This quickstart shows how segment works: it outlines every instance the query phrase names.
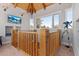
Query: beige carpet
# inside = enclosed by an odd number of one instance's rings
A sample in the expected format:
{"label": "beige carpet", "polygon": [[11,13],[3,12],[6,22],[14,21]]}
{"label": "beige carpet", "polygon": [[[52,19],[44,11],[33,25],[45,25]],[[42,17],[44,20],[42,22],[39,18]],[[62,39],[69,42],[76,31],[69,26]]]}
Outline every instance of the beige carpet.
{"label": "beige carpet", "polygon": [[10,45],[2,45],[4,46],[0,47],[0,56],[24,56],[29,54],[26,54],[22,51],[17,49]]}
{"label": "beige carpet", "polygon": [[63,45],[59,48],[59,49],[56,54],[56,56],[74,56],[73,50],[72,47],[68,48]]}
{"label": "beige carpet", "polygon": [[[0,56],[28,56],[28,54],[27,54],[22,51],[17,49],[10,45],[2,45],[4,46],[0,47]],[[72,48],[66,48],[65,46],[61,46],[61,48],[57,51],[56,56],[73,56],[74,55],[73,52]]]}

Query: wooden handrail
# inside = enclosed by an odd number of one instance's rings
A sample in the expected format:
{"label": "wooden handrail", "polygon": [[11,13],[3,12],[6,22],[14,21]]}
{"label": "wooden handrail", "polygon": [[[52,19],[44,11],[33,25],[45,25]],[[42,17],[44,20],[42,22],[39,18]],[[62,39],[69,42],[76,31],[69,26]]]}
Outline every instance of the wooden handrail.
{"label": "wooden handrail", "polygon": [[12,45],[15,47],[20,49],[24,51],[28,54],[32,56],[46,56],[55,55],[55,54],[57,50],[60,46],[59,42],[60,44],[59,35],[60,32],[58,31],[50,33],[49,34],[49,30],[47,29],[40,29],[39,34],[40,32],[40,40],[38,43],[38,32],[29,32],[21,31],[13,30],[12,33]]}

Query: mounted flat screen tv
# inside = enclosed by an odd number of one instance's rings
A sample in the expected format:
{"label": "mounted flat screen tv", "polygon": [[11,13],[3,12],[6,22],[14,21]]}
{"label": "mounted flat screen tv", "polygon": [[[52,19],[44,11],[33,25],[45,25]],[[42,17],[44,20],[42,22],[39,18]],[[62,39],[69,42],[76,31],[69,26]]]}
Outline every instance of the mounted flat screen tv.
{"label": "mounted flat screen tv", "polygon": [[8,18],[8,22],[10,23],[21,24],[21,17],[17,16],[9,15]]}

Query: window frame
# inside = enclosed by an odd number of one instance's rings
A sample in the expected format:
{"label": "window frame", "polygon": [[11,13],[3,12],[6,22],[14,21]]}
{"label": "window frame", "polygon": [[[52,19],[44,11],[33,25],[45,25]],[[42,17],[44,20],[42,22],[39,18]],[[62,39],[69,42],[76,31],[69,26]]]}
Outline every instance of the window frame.
{"label": "window frame", "polygon": [[54,15],[59,15],[59,25],[57,26],[60,26],[60,22],[61,18],[60,12],[56,12],[58,13],[54,13],[53,16],[53,28],[55,28],[54,21]]}
{"label": "window frame", "polygon": [[[35,24],[34,19],[35,18],[30,18],[30,22],[29,20],[30,24],[30,29],[35,29],[34,28],[35,26],[34,22]],[[33,23],[33,28],[31,26],[31,19]]]}

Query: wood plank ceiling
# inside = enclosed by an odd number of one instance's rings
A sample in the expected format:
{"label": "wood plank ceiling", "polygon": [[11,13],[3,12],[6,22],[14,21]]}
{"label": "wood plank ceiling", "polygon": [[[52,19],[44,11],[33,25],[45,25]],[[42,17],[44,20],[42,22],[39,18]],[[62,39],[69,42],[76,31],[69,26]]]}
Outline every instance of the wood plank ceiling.
{"label": "wood plank ceiling", "polygon": [[54,4],[52,3],[12,3],[16,6],[14,7],[19,7],[23,9],[32,14],[35,13],[37,12],[35,11],[42,9],[46,9],[46,7],[49,7],[47,6]]}

